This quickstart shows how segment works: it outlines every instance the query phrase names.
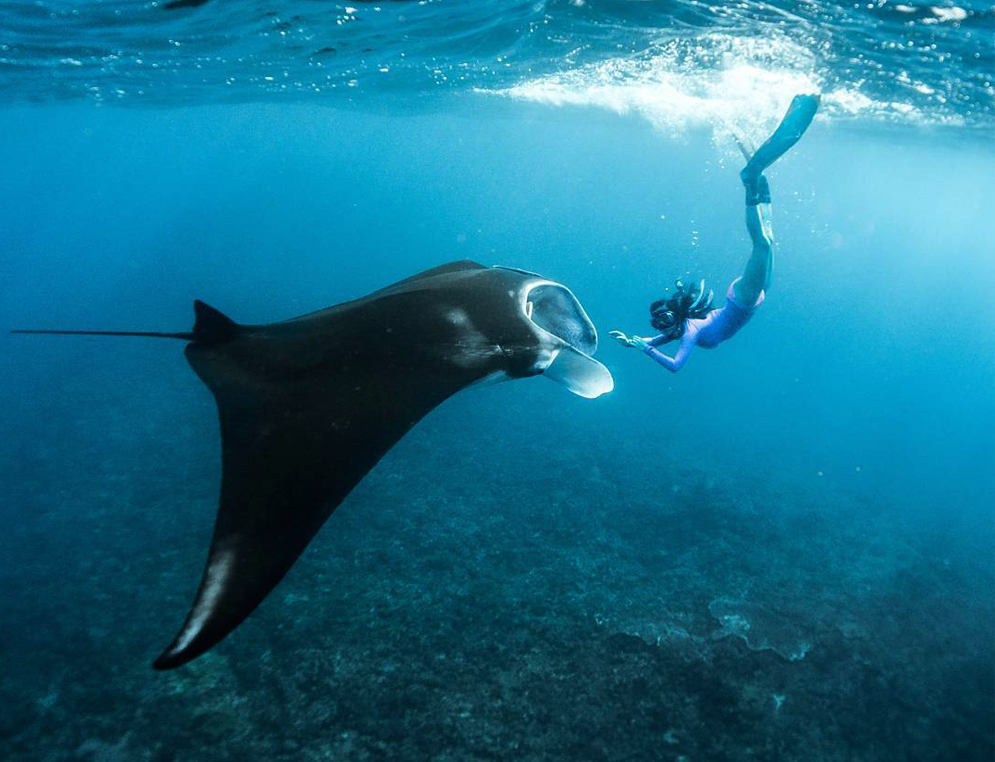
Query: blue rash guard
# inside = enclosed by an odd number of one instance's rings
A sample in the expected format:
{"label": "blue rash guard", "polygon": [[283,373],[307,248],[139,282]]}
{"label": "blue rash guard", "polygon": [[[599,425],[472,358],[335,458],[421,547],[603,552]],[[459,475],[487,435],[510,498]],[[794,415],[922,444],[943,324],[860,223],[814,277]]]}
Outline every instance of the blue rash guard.
{"label": "blue rash guard", "polygon": [[685,331],[679,341],[678,349],[673,358],[655,348],[668,342],[666,335],[659,335],[648,340],[649,346],[643,351],[661,365],[672,372],[676,372],[682,368],[687,361],[692,349],[697,346],[710,349],[730,338],[744,326],[752,317],[757,308],[762,304],[765,295],[762,290],[755,304],[748,306],[740,304],[735,297],[734,286],[741,278],[736,278],[729,287],[725,306],[712,311],[704,318],[686,320]]}

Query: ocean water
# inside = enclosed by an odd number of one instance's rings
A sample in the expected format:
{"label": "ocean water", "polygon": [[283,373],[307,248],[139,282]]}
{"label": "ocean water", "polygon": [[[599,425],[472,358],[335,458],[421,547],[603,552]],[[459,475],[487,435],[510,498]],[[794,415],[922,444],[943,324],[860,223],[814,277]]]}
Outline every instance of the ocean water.
{"label": "ocean water", "polygon": [[[446,401],[413,429],[347,497],[285,579],[241,626],[205,656],[168,673],[150,667],[182,622],[199,582],[216,512],[221,449],[214,400],[185,362],[178,341],[5,335],[0,341],[0,759],[179,762],[203,760],[991,760],[995,751],[995,156],[992,82],[995,12],[989,4],[627,2],[620,0],[521,2],[59,2],[0,5],[0,326],[188,331],[196,298],[245,323],[277,321],[362,295],[427,267],[461,258],[534,270],[569,285],[593,318],[616,389],[591,401],[540,378],[469,389]],[[749,254],[733,130],[762,141],[796,92],[821,91],[824,108],[802,141],[770,170],[777,251],[773,285],[752,323],[715,351],[698,350],[676,376],[606,338],[609,329],[648,334],[647,307],[676,277],[701,276],[720,294]]]}

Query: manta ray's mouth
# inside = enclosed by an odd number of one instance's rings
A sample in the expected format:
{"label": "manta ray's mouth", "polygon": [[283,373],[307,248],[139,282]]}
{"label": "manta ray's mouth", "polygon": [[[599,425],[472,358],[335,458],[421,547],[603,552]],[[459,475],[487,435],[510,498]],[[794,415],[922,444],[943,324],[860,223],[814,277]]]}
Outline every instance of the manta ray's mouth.
{"label": "manta ray's mouth", "polygon": [[537,280],[522,292],[522,309],[525,316],[543,336],[550,347],[550,359],[542,370],[544,375],[564,385],[572,392],[586,398],[594,398],[611,391],[614,385],[610,371],[591,356],[597,348],[597,332],[586,312],[571,291],[563,285],[551,281]]}

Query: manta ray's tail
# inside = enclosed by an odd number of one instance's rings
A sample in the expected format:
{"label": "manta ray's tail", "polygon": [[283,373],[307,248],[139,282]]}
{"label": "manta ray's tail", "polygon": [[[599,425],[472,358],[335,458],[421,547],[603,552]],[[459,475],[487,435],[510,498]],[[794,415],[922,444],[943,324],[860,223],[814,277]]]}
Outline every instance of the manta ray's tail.
{"label": "manta ray's tail", "polygon": [[161,332],[115,331],[75,330],[38,329],[15,329],[10,331],[11,334],[61,335],[92,336],[121,336],[177,339],[191,341],[195,338],[192,332],[167,333]]}
{"label": "manta ray's tail", "polygon": [[238,334],[239,325],[219,311],[203,302],[194,300],[195,322],[193,331],[189,332],[112,331],[100,330],[50,329],[14,329],[9,332],[15,334],[92,336],[136,337],[176,339],[206,344],[220,344],[233,338]]}

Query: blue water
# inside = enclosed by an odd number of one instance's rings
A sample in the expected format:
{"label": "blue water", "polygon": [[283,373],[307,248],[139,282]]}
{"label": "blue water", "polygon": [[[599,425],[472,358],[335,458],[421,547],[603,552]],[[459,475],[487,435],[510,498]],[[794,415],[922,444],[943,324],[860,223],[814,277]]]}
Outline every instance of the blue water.
{"label": "blue water", "polygon": [[[995,150],[992,145],[993,9],[988,5],[631,2],[266,4],[213,2],[168,10],[159,3],[8,3],[0,8],[0,326],[188,330],[196,297],[247,323],[279,320],[355,297],[443,261],[466,258],[536,270],[569,285],[595,321],[616,390],[589,402],[542,378],[465,390],[430,414],[359,485],[264,604],[222,644],[184,668],[160,674],[149,666],[179,627],[198,583],[216,511],[220,450],[214,402],[173,342],[5,336],[0,342],[0,659],[0,759],[34,760],[990,760],[995,750],[995,464]],[[701,275],[720,293],[749,253],[732,130],[762,140],[796,91],[819,89],[825,106],[805,138],[770,171],[778,246],[773,284],[762,308],[742,332],[715,351],[698,350],[677,376],[605,339],[610,328],[647,333],[646,308],[676,276]]]}
{"label": "blue water", "polygon": [[771,2],[709,3],[696,0],[554,0],[462,2],[439,0],[340,3],[189,0],[162,2],[19,0],[4,4],[0,41],[0,90],[18,100],[42,101],[76,99],[162,105],[247,100],[333,102],[386,93],[407,97],[442,91],[509,90],[540,79],[548,87],[561,77],[586,86],[626,83],[657,84],[677,77],[684,93],[714,87],[717,74],[747,65],[811,78],[824,93],[827,113],[984,125],[992,117],[995,7],[985,2],[896,3],[884,0],[862,3]]}

